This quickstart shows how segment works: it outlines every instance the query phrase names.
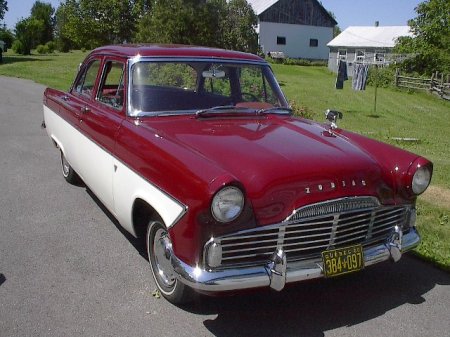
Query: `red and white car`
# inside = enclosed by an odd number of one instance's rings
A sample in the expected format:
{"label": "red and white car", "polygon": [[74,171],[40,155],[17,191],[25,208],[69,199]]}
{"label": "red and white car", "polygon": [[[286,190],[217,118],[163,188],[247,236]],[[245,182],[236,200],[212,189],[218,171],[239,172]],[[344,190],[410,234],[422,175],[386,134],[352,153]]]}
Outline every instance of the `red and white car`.
{"label": "red and white car", "polygon": [[82,180],[96,195],[127,231],[136,236],[146,238],[150,266],[159,291],[171,302],[183,302],[193,290],[206,294],[262,287],[280,290],[288,283],[349,273],[382,261],[399,259],[402,253],[416,247],[420,239],[415,227],[415,198],[428,187],[432,174],[432,163],[425,158],[338,128],[335,121],[339,113],[331,111],[328,115],[329,122],[322,124],[294,116],[268,64],[256,55],[218,49],[169,45],[124,45],[100,47],[91,52],[82,64],[69,92],[47,89],[44,94],[44,121],[49,137],[60,151],[63,177],[72,184]]}

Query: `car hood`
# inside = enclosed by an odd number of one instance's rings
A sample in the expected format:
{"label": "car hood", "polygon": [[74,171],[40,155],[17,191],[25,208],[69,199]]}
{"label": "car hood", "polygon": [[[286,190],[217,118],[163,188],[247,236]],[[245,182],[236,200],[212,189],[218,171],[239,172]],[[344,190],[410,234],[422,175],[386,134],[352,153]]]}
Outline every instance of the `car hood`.
{"label": "car hood", "polygon": [[349,196],[365,195],[374,195],[381,199],[391,194],[385,191],[393,191],[392,183],[374,158],[343,136],[329,134],[327,127],[305,120],[289,117],[281,117],[271,115],[253,118],[175,118],[163,117],[144,124],[156,129],[160,136],[167,137],[219,166],[235,177],[242,186],[260,224],[266,224],[284,220],[296,209],[307,204]]}

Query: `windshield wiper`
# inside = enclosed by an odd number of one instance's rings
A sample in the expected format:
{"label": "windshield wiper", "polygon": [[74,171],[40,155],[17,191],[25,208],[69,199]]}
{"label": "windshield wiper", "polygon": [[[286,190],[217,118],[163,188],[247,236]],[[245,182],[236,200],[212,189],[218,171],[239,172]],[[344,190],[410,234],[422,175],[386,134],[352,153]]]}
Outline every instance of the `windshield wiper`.
{"label": "windshield wiper", "polygon": [[292,114],[293,110],[291,108],[283,107],[270,107],[272,108],[261,109],[256,112],[259,114],[266,114],[275,113],[288,114],[288,115]]}
{"label": "windshield wiper", "polygon": [[235,106],[233,105],[226,105],[222,106],[217,106],[209,108],[203,109],[196,111],[196,116],[199,117],[200,117],[206,114],[213,114],[226,112],[230,112],[230,110],[234,112],[237,110],[237,111],[242,112],[243,109]]}

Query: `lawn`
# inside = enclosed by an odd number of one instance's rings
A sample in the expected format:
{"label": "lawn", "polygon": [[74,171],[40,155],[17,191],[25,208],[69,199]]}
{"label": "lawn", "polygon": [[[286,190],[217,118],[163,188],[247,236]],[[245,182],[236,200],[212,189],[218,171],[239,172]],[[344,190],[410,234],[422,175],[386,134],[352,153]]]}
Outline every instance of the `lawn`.
{"label": "lawn", "polygon": [[[339,126],[401,147],[410,151],[424,156],[433,161],[434,167],[432,186],[418,201],[418,226],[423,237],[423,242],[415,251],[419,255],[450,271],[450,137],[448,133],[450,126],[450,103],[426,93],[414,93],[388,88],[378,88],[376,111],[374,106],[375,90],[372,86],[363,91],[352,91],[350,81],[345,82],[343,91],[334,89],[335,76],[324,67],[305,67],[274,64],[273,69],[288,99],[293,100],[312,114],[314,120],[324,121],[324,111],[328,108],[336,109],[344,113],[344,118],[339,122]],[[15,55],[9,51],[4,54],[4,64],[0,65],[0,75],[12,76],[29,79],[59,89],[69,89],[79,63],[86,57],[87,52],[75,51],[64,54],[21,56]],[[414,142],[399,141],[394,138],[415,138]]]}

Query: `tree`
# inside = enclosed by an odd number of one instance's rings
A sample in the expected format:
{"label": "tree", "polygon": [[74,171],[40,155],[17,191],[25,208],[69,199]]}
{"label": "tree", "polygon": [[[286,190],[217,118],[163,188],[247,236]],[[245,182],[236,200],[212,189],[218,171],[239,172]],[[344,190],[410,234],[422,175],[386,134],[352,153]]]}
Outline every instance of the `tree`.
{"label": "tree", "polygon": [[31,18],[42,21],[42,29],[39,33],[37,44],[44,44],[48,42],[53,40],[54,30],[54,15],[55,11],[51,4],[42,2],[37,0],[32,7],[31,12]]}
{"label": "tree", "polygon": [[411,53],[415,55],[403,63],[402,67],[409,71],[413,71],[429,75],[435,71],[450,73],[450,1],[446,0],[429,0],[419,4],[416,8],[417,17],[409,21],[409,25],[414,36],[412,37],[402,37],[397,42],[395,51],[398,53]]}
{"label": "tree", "polygon": [[3,20],[4,18],[4,14],[8,11],[7,2],[6,0],[0,0],[0,20]]}
{"label": "tree", "polygon": [[258,22],[257,16],[250,5],[246,0],[232,0],[226,3],[226,7],[225,16],[222,16],[222,19],[220,35],[222,36],[222,41],[221,46],[224,48],[238,50],[246,52],[257,53],[259,48],[258,41],[258,35],[255,30]]}
{"label": "tree", "polygon": [[[20,50],[16,49],[15,51],[21,54],[27,55],[31,55],[31,49],[36,46],[41,32],[42,32],[44,26],[42,21],[31,17],[23,19],[18,22],[15,27],[15,32],[16,38],[20,43]],[[14,43],[13,48],[14,50]]]}
{"label": "tree", "polygon": [[9,30],[5,28],[0,28],[0,40],[4,41],[6,49],[8,49],[12,47],[12,44],[15,38],[13,33]]}
{"label": "tree", "polygon": [[244,0],[212,0],[208,1],[202,0],[174,0],[170,1],[155,1],[150,12],[145,13],[139,21],[135,41],[140,42],[165,43],[174,43],[227,48],[257,53],[258,49],[258,38],[255,29],[257,22],[257,17],[248,3]]}
{"label": "tree", "polygon": [[[136,21],[134,8],[135,2],[130,0],[67,0],[58,7],[56,15],[56,33],[59,43],[69,44],[75,47],[91,49],[101,45],[115,43],[120,43],[131,40],[135,30]],[[139,4],[145,5],[147,3],[140,0]]]}

